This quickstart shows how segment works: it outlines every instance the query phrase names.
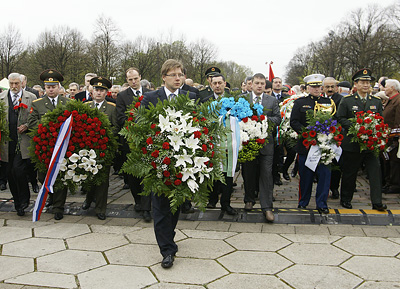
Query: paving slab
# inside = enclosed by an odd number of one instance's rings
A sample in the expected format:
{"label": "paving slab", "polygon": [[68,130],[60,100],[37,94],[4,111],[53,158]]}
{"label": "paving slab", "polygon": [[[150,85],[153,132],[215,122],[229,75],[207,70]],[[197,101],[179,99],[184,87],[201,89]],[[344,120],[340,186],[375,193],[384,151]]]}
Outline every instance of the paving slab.
{"label": "paving slab", "polygon": [[314,244],[318,243],[323,244],[330,244],[340,239],[341,238],[340,236],[324,235],[317,235],[297,234],[281,234],[281,236],[291,241],[291,242],[300,243],[305,243]]}
{"label": "paving slab", "polygon": [[250,285],[252,289],[253,288],[264,288],[285,289],[289,289],[290,287],[274,276],[263,275],[247,274],[230,274],[207,285],[207,288],[214,289],[238,289],[249,288]]}
{"label": "paving slab", "polygon": [[216,221],[218,222],[200,222],[196,229],[201,230],[220,231],[229,231],[231,224],[232,223]]}
{"label": "paving slab", "polygon": [[92,231],[92,232],[97,233],[117,234],[119,234],[123,235],[132,232],[140,230],[142,228],[130,226],[125,226],[105,225],[107,226],[101,225],[91,225],[90,227]]}
{"label": "paving slab", "polygon": [[111,218],[107,223],[107,225],[113,225],[130,226],[137,226],[137,225],[140,221],[140,219],[130,218]]}
{"label": "paving slab", "polygon": [[99,251],[104,251],[124,245],[129,243],[127,239],[124,236],[116,234],[94,233],[90,233],[92,234],[87,234],[67,239],[66,241],[70,249],[82,250]]}
{"label": "paving slab", "polygon": [[142,288],[149,285],[157,283],[156,279],[150,271],[149,269],[142,267],[129,266],[115,265],[109,265],[79,274],[78,273],[78,278],[80,285],[82,289],[94,289],[105,288],[109,289],[132,288]]}
{"label": "paving slab", "polygon": [[0,217],[0,227],[4,226],[5,224],[5,219],[1,219]]}
{"label": "paving slab", "polygon": [[292,262],[275,253],[271,252],[264,252],[242,251],[237,251],[222,257],[217,260],[230,271],[237,273],[270,274],[275,274],[280,271],[292,265]]}
{"label": "paving slab", "polygon": [[42,222],[44,221],[36,222],[32,222],[32,220],[7,220],[7,226],[12,227],[30,228],[34,228],[51,225],[52,224],[54,224],[54,222]]}
{"label": "paving slab", "polygon": [[84,224],[61,223],[56,223],[51,225],[40,227],[34,229],[34,233],[36,237],[54,238],[65,239],[81,235],[86,234],[91,232],[88,225]]}
{"label": "paving slab", "polygon": [[1,289],[22,289],[24,287],[24,289],[35,289],[37,288],[26,287],[23,286],[25,285],[16,285],[12,284],[0,283]]}
{"label": "paving slab", "polygon": [[389,238],[387,239],[397,244],[400,244],[400,238]]}
{"label": "paving slab", "polygon": [[386,282],[370,281],[366,281],[360,286],[356,289],[398,289],[400,288],[400,284],[397,282]]}
{"label": "paving slab", "polygon": [[187,239],[181,241],[177,243],[179,247],[179,251],[177,253],[177,257],[201,258],[206,259],[214,259],[227,254],[236,250],[232,246],[228,245],[225,241],[221,240],[197,239]]}
{"label": "paving slab", "polygon": [[262,232],[265,233],[275,233],[280,234],[284,233],[291,234],[295,234],[295,226],[291,225],[281,224],[263,224],[262,228]]}
{"label": "paving slab", "polygon": [[118,248],[109,250],[105,254],[110,264],[116,264],[142,266],[150,266],[161,262],[162,257],[159,251],[159,247],[156,245],[132,244],[127,244],[129,245],[122,246]]}
{"label": "paving slab", "polygon": [[280,236],[276,234],[254,233],[241,233],[237,235],[224,240],[238,250],[242,250],[265,251],[269,251],[273,252],[285,247],[291,243],[291,242]]}
{"label": "paving slab", "polygon": [[229,231],[234,232],[243,232],[256,233],[260,233],[262,230],[262,223],[232,223],[229,229]]}
{"label": "paving slab", "polygon": [[182,230],[195,230],[196,228],[200,223],[199,221],[193,221],[179,220],[177,224],[176,228]]}
{"label": "paving slab", "polygon": [[71,274],[76,274],[96,268],[108,264],[100,252],[81,251],[75,250],[66,250],[60,252],[37,258],[37,270],[44,272],[62,273]]}
{"label": "paving slab", "polygon": [[331,235],[342,236],[365,236],[365,234],[361,227],[359,227],[351,225],[337,225],[333,226],[329,226],[329,231]]}
{"label": "paving slab", "polygon": [[331,289],[354,288],[363,281],[363,280],[348,272],[338,267],[311,265],[303,265],[297,264],[280,273],[277,275],[294,288],[299,289],[311,289],[318,288]]}
{"label": "paving slab", "polygon": [[366,236],[375,237],[400,237],[400,233],[394,228],[386,227],[380,227],[377,226],[373,227],[364,227],[362,228]]}
{"label": "paving slab", "polygon": [[16,256],[23,257],[30,257],[35,258],[49,254],[64,250],[66,249],[65,245],[63,240],[57,239],[35,238],[30,238],[23,240],[17,241],[3,245],[2,255]]}
{"label": "paving slab", "polygon": [[[56,288],[77,288],[77,283],[76,285],[75,277],[72,275],[53,273],[37,272],[33,272],[28,274],[5,280],[5,282],[10,283],[14,283],[33,286],[58,287]],[[0,286],[1,289],[1,283]]]}
{"label": "paving slab", "polygon": [[163,282],[170,282],[190,284],[206,284],[217,279],[222,277],[230,273],[226,270],[214,260],[208,260],[185,258],[176,258],[173,267],[167,270],[163,268],[158,264],[151,267],[151,269],[159,280]]}
{"label": "paving slab", "polygon": [[4,227],[0,227],[0,244],[4,244],[32,237],[32,231],[30,228],[26,228],[12,227],[6,226]]}
{"label": "paving slab", "polygon": [[393,281],[400,282],[400,260],[392,257],[384,257],[362,256],[354,256],[349,260],[342,264],[341,267],[359,276],[365,280],[374,281]]}
{"label": "paving slab", "polygon": [[[34,260],[31,258],[24,258],[9,256],[0,256],[0,262],[1,266],[0,275],[0,282],[6,279],[13,278],[17,276],[29,273],[34,271]],[[1,282],[0,285],[1,287]]]}
{"label": "paving slab", "polygon": [[383,238],[373,237],[343,237],[342,239],[334,243],[334,245],[354,255],[379,256],[395,256],[400,253],[400,245],[392,242]]}
{"label": "paving slab", "polygon": [[[149,227],[151,228],[141,228],[140,230],[131,232],[124,235],[129,239],[128,240],[133,243],[150,244],[157,244],[153,227]],[[188,237],[179,230],[175,230],[176,234],[174,239],[175,241],[176,242],[187,238]]]}
{"label": "paving slab", "polygon": [[175,283],[171,283],[161,282],[162,283],[155,284],[148,287],[146,288],[153,289],[204,289],[204,287],[203,286],[195,285],[179,284]]}
{"label": "paving slab", "polygon": [[193,230],[182,230],[182,234],[183,233],[190,238],[201,239],[206,239],[223,240],[238,234],[239,233],[233,232],[225,232],[213,231]]}
{"label": "paving slab", "polygon": [[318,235],[330,235],[330,233],[328,229],[328,227],[324,226],[306,225],[295,225],[296,234],[304,234],[311,235],[309,234]]}
{"label": "paving slab", "polygon": [[320,265],[338,265],[351,257],[351,255],[329,244],[320,244],[316,243],[312,244],[302,243],[294,243],[289,246],[279,251],[279,254],[287,258],[293,262],[297,264]]}

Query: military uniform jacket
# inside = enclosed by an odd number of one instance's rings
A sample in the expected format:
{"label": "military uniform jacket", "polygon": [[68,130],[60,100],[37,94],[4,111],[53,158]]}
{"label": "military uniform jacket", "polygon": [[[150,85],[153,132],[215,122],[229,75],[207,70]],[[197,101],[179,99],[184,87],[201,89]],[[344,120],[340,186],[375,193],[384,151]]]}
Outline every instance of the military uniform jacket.
{"label": "military uniform jacket", "polygon": [[[22,90],[21,103],[25,104],[28,108],[19,108],[17,127],[24,124],[28,126],[28,119],[33,101],[36,100],[36,96],[32,93]],[[21,138],[20,147],[22,159],[26,159],[29,158],[29,153],[28,148],[30,144],[30,137],[26,133],[29,131],[25,131],[25,132],[21,134]],[[9,90],[6,90],[0,94],[0,100],[5,104],[5,108],[7,113],[5,118],[8,124],[9,98],[8,100]],[[1,160],[4,162],[8,162],[8,157],[9,153],[8,150],[8,146],[9,142],[7,141],[2,144],[0,148],[1,156]]]}
{"label": "military uniform jacket", "polygon": [[382,116],[382,103],[380,98],[375,96],[367,95],[367,99],[364,105],[360,96],[356,93],[352,95],[344,96],[341,101],[337,113],[337,117],[343,129],[342,132],[344,138],[341,145],[343,150],[353,152],[360,152],[360,149],[358,143],[352,143],[351,141],[352,135],[348,135],[348,131],[352,124],[349,119],[354,118],[356,112],[365,111],[365,112],[369,110],[373,112],[378,113]]}
{"label": "military uniform jacket", "polygon": [[[114,134],[117,135],[118,131],[118,127],[116,109],[116,104],[115,104],[111,102],[104,101],[99,109],[99,111],[104,113],[108,118],[111,124]],[[89,108],[92,108],[97,109],[94,101],[90,101],[85,103],[91,107]]]}
{"label": "military uniform jacket", "polygon": [[317,97],[309,95],[304,97],[299,98],[294,101],[294,105],[291,113],[290,120],[290,125],[299,135],[298,141],[296,146],[296,150],[298,154],[304,155],[308,154],[308,150],[303,144],[304,139],[301,135],[302,131],[308,124],[306,116],[307,116],[307,111],[313,111],[316,103],[325,104],[331,105],[331,99],[323,97]]}
{"label": "military uniform jacket", "polygon": [[[33,130],[36,128],[42,117],[44,115],[49,111],[51,111],[55,109],[55,108],[49,99],[45,94],[43,97],[36,100],[32,103],[32,107],[31,112],[28,119],[28,128],[29,130]],[[71,99],[62,96],[58,96],[57,106],[61,105],[65,105],[68,101],[71,101]]]}

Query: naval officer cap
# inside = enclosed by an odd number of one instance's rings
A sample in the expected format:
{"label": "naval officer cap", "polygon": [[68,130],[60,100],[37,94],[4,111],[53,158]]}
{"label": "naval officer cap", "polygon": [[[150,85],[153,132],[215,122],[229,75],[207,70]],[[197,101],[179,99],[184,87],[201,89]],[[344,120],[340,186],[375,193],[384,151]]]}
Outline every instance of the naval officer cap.
{"label": "naval officer cap", "polygon": [[64,79],[61,73],[53,69],[49,69],[44,71],[40,74],[40,80],[44,82],[45,85],[56,85],[63,81]]}
{"label": "naval officer cap", "polygon": [[351,89],[352,88],[352,84],[351,86],[350,82],[346,81],[343,81],[338,83],[338,87],[343,87]]}
{"label": "naval officer cap", "polygon": [[90,84],[95,88],[107,89],[105,90],[107,90],[111,88],[112,86],[111,82],[106,78],[104,77],[94,77],[90,80]]}
{"label": "naval officer cap", "polygon": [[217,67],[213,66],[215,67],[211,67],[206,70],[205,74],[208,78],[208,76],[213,76],[215,74],[221,73],[221,70]]}
{"label": "naval officer cap", "polygon": [[374,81],[375,79],[376,78],[372,77],[372,73],[371,69],[367,68],[363,68],[358,71],[353,75],[352,79],[354,82],[360,80],[365,80]]}
{"label": "naval officer cap", "polygon": [[307,76],[303,79],[307,86],[313,86],[317,87],[318,86],[322,86],[322,81],[324,80],[325,76],[321,74],[312,74]]}

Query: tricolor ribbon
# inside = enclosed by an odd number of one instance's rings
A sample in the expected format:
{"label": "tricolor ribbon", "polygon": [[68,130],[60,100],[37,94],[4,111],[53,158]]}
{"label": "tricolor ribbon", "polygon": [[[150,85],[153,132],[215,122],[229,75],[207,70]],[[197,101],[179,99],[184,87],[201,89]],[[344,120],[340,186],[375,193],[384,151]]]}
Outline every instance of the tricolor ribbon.
{"label": "tricolor ribbon", "polygon": [[231,128],[231,133],[226,134],[226,144],[227,158],[224,162],[223,171],[226,172],[228,177],[233,177],[235,173],[238,157],[240,142],[240,131],[239,122],[237,118],[229,115],[224,119],[224,126]]}
{"label": "tricolor ribbon", "polygon": [[39,220],[47,199],[48,193],[53,193],[53,186],[58,175],[61,162],[65,155],[67,150],[70,137],[72,129],[72,125],[73,121],[72,114],[68,118],[61,126],[49,165],[45,179],[39,192],[38,196],[36,200],[34,209],[33,214],[33,223]]}

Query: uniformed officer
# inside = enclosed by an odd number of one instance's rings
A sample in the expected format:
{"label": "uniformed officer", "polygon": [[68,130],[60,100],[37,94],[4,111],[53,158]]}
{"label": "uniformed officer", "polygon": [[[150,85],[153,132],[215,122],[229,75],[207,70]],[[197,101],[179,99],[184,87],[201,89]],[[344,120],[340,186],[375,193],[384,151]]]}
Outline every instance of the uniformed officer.
{"label": "uniformed officer", "polygon": [[379,97],[376,97],[369,94],[371,83],[375,79],[371,75],[371,70],[366,68],[358,71],[353,75],[352,79],[357,90],[354,94],[342,97],[337,113],[338,119],[342,126],[344,138],[342,144],[343,153],[341,157],[342,165],[341,204],[344,208],[352,209],[351,201],[353,197],[353,193],[356,186],[357,172],[364,162],[369,178],[370,188],[370,196],[372,204],[372,208],[382,211],[386,210],[387,206],[382,203],[382,187],[380,163],[377,157],[373,152],[365,151],[361,152],[358,143],[351,143],[352,135],[348,135],[348,131],[352,124],[349,119],[355,117],[355,113],[361,111],[371,111],[382,115],[382,103]]}
{"label": "uniformed officer", "polygon": [[[298,142],[296,148],[299,157],[298,159],[300,180],[299,191],[299,199],[298,208],[306,208],[308,205],[310,200],[314,176],[314,172],[309,168],[305,166],[308,153],[308,149],[303,144],[302,129],[308,125],[306,116],[308,111],[313,111],[321,108],[326,109],[329,107],[333,112],[335,109],[335,103],[330,99],[321,96],[321,88],[322,82],[325,76],[321,74],[313,74],[305,77],[304,81],[309,88],[309,95],[295,100],[290,119],[290,125],[299,135]],[[327,199],[329,194],[330,180],[331,173],[329,167],[321,163],[317,167],[315,172],[318,177],[318,183],[316,191],[316,205],[319,212],[326,214],[330,212],[327,206]]]}
{"label": "uniformed officer", "polygon": [[[58,105],[65,105],[71,99],[59,95],[60,83],[64,80],[62,74],[53,69],[43,71],[40,75],[40,80],[44,81],[45,95],[42,97],[32,102],[31,112],[28,119],[28,126],[29,130],[35,130],[43,115],[50,111],[54,110]],[[55,213],[54,217],[57,221],[63,219],[64,206],[67,194],[67,188],[59,190],[55,190],[54,194],[50,194],[48,202],[53,204],[53,212]],[[38,172],[38,178],[42,185],[45,178],[46,172]]]}
{"label": "uniformed officer", "polygon": [[213,94],[213,91],[210,85],[211,85],[212,77],[217,74],[221,74],[221,70],[217,67],[213,66],[213,67],[208,68],[205,73],[205,75],[209,84],[202,89],[199,93],[200,99],[204,99]]}
{"label": "uniformed officer", "polygon": [[[90,83],[93,87],[93,101],[86,102],[91,108],[95,108],[107,115],[109,119],[115,134],[117,136],[118,131],[117,130],[118,125],[117,124],[116,105],[113,103],[105,100],[108,90],[112,86],[111,82],[107,79],[103,77],[95,77],[90,80]],[[106,220],[106,215],[107,199],[109,184],[109,179],[107,176],[100,185],[93,185],[87,193],[86,198],[82,206],[82,209],[85,210],[89,209],[92,202],[95,200],[95,212],[98,219],[102,220]],[[110,170],[110,165],[104,168],[106,171],[108,177]]]}

